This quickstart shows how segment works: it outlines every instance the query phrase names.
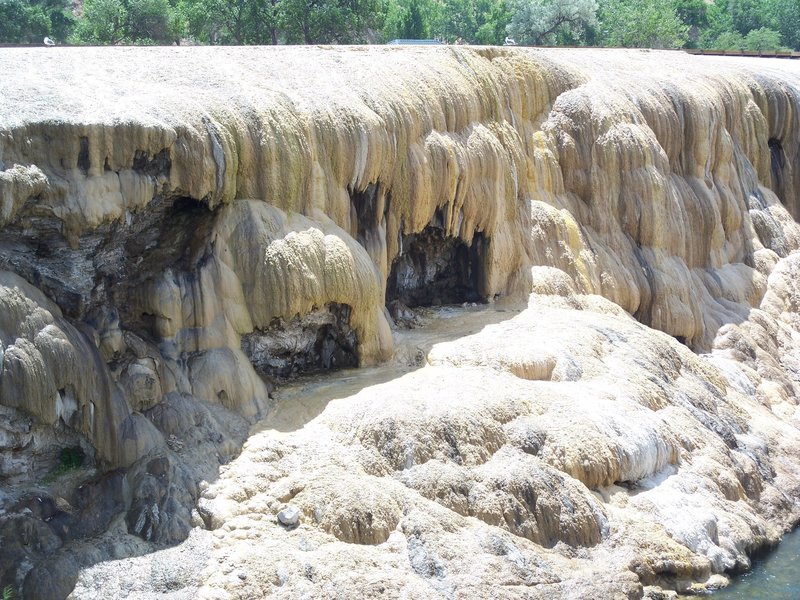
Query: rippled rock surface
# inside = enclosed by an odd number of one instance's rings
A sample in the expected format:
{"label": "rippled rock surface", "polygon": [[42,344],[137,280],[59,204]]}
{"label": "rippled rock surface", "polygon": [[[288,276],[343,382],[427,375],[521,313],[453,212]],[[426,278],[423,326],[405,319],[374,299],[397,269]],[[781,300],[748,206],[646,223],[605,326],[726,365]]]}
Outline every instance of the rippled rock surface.
{"label": "rippled rock surface", "polygon": [[[176,597],[638,597],[717,584],[800,520],[800,349],[800,226],[800,66],[791,61],[698,57],[651,51],[356,47],[352,48],[136,48],[4,50],[0,62],[0,244],[0,583],[29,598],[84,598],[167,593]],[[305,372],[385,364],[310,385],[285,381]],[[288,529],[275,516],[290,505],[300,513]],[[453,312],[418,307],[496,302]]]}

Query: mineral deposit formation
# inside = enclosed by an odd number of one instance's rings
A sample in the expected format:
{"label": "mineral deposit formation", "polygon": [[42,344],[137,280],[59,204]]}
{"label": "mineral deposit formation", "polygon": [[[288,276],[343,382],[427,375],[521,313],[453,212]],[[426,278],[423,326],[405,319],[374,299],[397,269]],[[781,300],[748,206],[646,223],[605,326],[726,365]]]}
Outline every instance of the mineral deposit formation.
{"label": "mineral deposit formation", "polygon": [[[663,598],[723,584],[800,520],[800,144],[800,61],[702,57],[652,51],[352,47],[348,48],[139,48],[2,50],[0,86],[0,588],[17,597],[41,600],[72,598]],[[345,368],[345,372],[298,382],[297,376]]]}

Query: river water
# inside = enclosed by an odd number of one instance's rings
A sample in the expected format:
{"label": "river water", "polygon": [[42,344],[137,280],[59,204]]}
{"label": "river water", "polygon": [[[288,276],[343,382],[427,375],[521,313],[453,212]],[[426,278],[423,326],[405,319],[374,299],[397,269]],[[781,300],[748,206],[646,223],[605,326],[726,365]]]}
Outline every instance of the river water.
{"label": "river water", "polygon": [[754,561],[753,568],[748,572],[734,579],[728,587],[715,593],[711,596],[712,600],[800,600],[800,528],[796,528],[793,532],[786,534],[777,549],[760,559]]}

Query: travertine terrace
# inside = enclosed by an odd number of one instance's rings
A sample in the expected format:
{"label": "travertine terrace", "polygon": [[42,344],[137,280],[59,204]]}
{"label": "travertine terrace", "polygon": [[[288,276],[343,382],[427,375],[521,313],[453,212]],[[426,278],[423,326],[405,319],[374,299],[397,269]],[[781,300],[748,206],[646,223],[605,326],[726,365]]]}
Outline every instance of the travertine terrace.
{"label": "travertine terrace", "polygon": [[[29,598],[187,597],[196,598],[657,598],[720,584],[800,520],[800,225],[800,64],[782,60],[693,57],[678,52],[456,48],[330,48],[136,48],[5,50],[0,55],[0,540],[0,583]],[[288,505],[300,509],[299,525],[286,528],[275,515]],[[85,457],[80,467],[59,475],[65,449]],[[294,376],[335,370],[305,385]]]}

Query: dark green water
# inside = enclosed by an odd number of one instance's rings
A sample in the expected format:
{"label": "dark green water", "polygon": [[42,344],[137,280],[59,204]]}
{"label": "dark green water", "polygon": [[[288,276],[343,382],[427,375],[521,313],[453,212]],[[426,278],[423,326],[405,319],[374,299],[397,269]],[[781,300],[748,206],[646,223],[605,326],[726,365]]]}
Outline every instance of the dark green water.
{"label": "dark green water", "polygon": [[792,533],[786,534],[776,550],[762,558],[754,561],[752,570],[734,579],[730,586],[711,595],[711,600],[800,600],[800,528],[796,528]]}

